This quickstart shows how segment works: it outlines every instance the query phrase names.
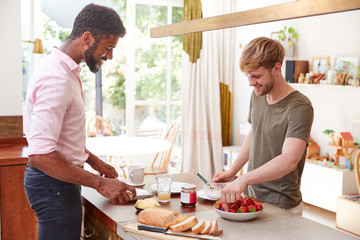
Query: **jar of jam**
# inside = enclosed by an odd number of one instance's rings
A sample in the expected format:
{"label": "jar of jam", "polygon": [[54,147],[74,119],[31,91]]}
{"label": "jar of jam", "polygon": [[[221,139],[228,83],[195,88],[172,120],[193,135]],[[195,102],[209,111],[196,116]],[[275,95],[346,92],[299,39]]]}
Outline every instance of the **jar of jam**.
{"label": "jar of jam", "polygon": [[197,198],[196,191],[196,186],[192,184],[186,184],[181,187],[181,202],[182,206],[187,207],[191,207],[195,206]]}

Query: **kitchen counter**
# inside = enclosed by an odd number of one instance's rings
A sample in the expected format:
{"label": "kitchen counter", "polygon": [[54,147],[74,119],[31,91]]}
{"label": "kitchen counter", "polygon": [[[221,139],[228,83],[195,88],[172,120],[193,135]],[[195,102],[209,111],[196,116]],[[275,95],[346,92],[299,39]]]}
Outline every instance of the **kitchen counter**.
{"label": "kitchen counter", "polygon": [[36,239],[37,230],[36,225],[36,218],[33,211],[30,206],[25,195],[24,180],[25,167],[28,159],[26,154],[27,146],[27,142],[25,138],[0,138],[0,195],[1,217],[1,240],[10,240],[14,239],[21,240],[29,240]]}
{"label": "kitchen counter", "polygon": [[[289,239],[320,239],[335,240],[358,239],[351,235],[307,219],[266,203],[264,203],[264,211],[256,218],[246,222],[236,222],[227,220],[220,217],[212,208],[213,202],[199,198],[195,207],[187,208],[181,206],[179,195],[172,195],[170,203],[160,204],[165,208],[177,211],[181,214],[195,215],[199,218],[206,219],[218,219],[219,227],[224,230],[223,234],[219,236],[222,239],[228,239],[230,240],[237,239],[241,236],[242,239],[264,239],[268,240]],[[83,187],[82,194],[86,211],[89,212],[104,224],[116,235],[124,239],[155,239],[136,233],[129,233],[122,228],[132,222],[137,222],[136,210],[134,206],[134,202],[124,205],[112,205],[110,201],[91,188]],[[193,174],[174,174],[174,181],[188,182],[196,185],[198,190],[201,189],[203,184],[199,178]],[[155,176],[146,176],[145,181],[146,185],[142,187],[150,193],[156,194],[151,188],[151,184],[155,183]]]}

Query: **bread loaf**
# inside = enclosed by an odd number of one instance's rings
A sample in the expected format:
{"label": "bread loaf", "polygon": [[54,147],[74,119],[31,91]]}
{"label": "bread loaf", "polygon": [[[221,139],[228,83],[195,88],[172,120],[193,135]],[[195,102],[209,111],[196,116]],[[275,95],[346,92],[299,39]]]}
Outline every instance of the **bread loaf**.
{"label": "bread loaf", "polygon": [[199,222],[193,227],[192,228],[192,232],[196,234],[200,233],[205,227],[205,221],[201,219],[197,221]]}
{"label": "bread loaf", "polygon": [[161,208],[149,208],[142,211],[138,214],[138,221],[144,224],[153,226],[164,227],[171,221],[179,216],[178,212]]}
{"label": "bread loaf", "polygon": [[177,231],[180,232],[185,231],[191,228],[197,224],[198,222],[197,218],[195,216],[191,216],[185,220],[171,227],[170,227],[173,231]]}
{"label": "bread loaf", "polygon": [[191,216],[188,215],[184,215],[180,216],[174,219],[164,226],[167,228],[171,227],[185,220]]}
{"label": "bread loaf", "polygon": [[212,223],[211,220],[206,220],[205,222],[205,226],[203,230],[202,232],[201,230],[201,234],[208,234],[210,231],[212,227]]}

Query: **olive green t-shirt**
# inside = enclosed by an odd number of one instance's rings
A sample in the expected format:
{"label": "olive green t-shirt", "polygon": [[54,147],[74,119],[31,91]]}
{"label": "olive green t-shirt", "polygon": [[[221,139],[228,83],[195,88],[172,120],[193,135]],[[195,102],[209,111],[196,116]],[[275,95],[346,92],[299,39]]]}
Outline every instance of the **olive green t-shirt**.
{"label": "olive green t-shirt", "polygon": [[[251,148],[248,167],[248,171],[253,170],[263,165],[282,153],[283,144],[286,138],[297,138],[303,140],[307,143],[309,142],[311,128],[313,121],[313,110],[311,102],[308,98],[298,91],[293,91],[283,99],[276,103],[271,105],[267,104],[265,96],[256,96],[253,91],[250,103],[250,109],[248,119],[252,126],[252,137]],[[295,170],[276,180],[271,181],[258,184],[252,186],[258,199],[276,206],[286,209],[296,207],[302,200],[300,189],[301,177],[305,163],[306,149]]]}

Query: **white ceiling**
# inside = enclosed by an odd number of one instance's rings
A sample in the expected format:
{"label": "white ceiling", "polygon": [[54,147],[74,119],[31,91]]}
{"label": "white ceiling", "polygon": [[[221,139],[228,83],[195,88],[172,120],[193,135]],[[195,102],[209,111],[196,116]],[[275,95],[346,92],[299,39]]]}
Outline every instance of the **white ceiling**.
{"label": "white ceiling", "polygon": [[110,0],[60,0],[62,1],[56,0],[41,0],[41,7],[42,11],[46,14],[52,19],[56,21],[61,27],[68,28],[72,28],[75,18],[82,8],[87,5],[91,3],[102,5],[109,7],[114,8],[114,6]]}

